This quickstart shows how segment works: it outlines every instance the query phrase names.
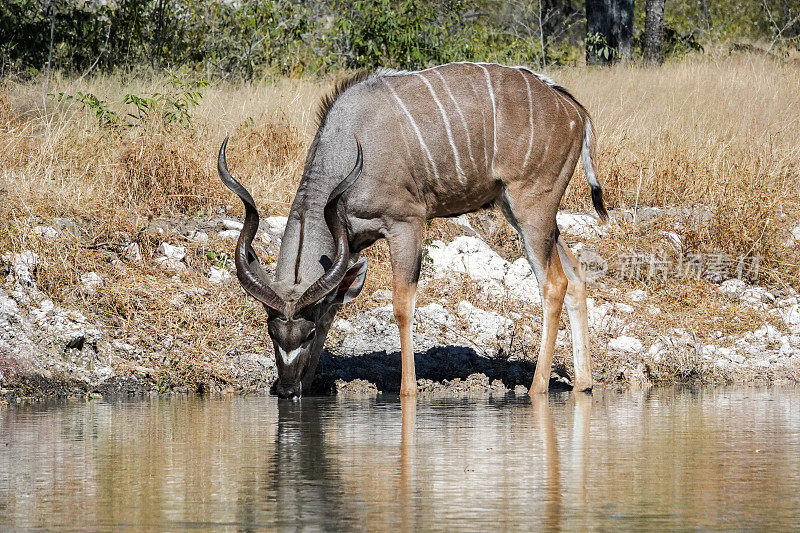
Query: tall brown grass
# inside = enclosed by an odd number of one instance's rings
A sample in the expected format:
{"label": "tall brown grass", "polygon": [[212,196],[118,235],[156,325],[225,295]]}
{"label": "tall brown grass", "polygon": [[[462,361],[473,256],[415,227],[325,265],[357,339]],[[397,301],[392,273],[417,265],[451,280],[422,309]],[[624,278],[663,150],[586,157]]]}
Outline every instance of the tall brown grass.
{"label": "tall brown grass", "polygon": [[[617,208],[644,206],[675,207],[705,206],[713,216],[705,225],[679,220],[688,251],[764,257],[765,283],[800,286],[799,254],[784,247],[788,226],[800,224],[800,66],[797,62],[784,64],[758,55],[741,55],[717,59],[698,57],[654,69],[628,67],[600,70],[564,70],[553,75],[572,89],[592,113],[598,133],[600,171],[608,204]],[[569,207],[589,210],[588,192],[581,179],[574,179],[564,202]]]}
{"label": "tall brown grass", "polygon": [[[165,80],[102,76],[88,79],[0,85],[0,251],[39,250],[44,288],[53,297],[106,317],[121,335],[159,339],[167,335],[184,340],[187,349],[171,361],[148,361],[150,365],[171,368],[186,382],[210,375],[225,382],[231,373],[210,355],[232,350],[269,349],[261,327],[263,314],[232,284],[221,289],[209,286],[201,274],[209,268],[208,251],[230,251],[231,243],[215,241],[203,247],[186,241],[195,270],[181,276],[184,282],[211,290],[206,298],[178,310],[167,301],[180,291],[168,274],[149,263],[114,266],[121,244],[137,240],[149,259],[161,238],[142,236],[141,229],[152,216],[183,217],[228,204],[234,214],[243,214],[238,201],[218,183],[215,168],[216,152],[225,134],[232,134],[228,150],[230,169],[252,192],[263,215],[286,215],[301,175],[305,153],[314,132],[317,104],[331,82],[289,79],[246,84],[218,82],[206,88],[189,130],[148,126],[107,127],[74,102],[56,103],[45,94],[90,92],[107,101],[111,109],[125,117],[124,93],[151,94],[159,91]],[[800,254],[797,247],[784,247],[789,228],[800,223],[800,66],[749,54],[720,59],[694,58],[656,68],[562,69],[548,74],[571,89],[592,114],[599,142],[599,172],[609,207],[623,210],[648,205],[664,208],[701,208],[712,215],[701,224],[677,210],[669,211],[656,226],[643,227],[625,221],[613,227],[602,252],[612,255],[634,250],[659,251],[658,231],[675,230],[682,236],[685,251],[764,257],[763,283],[800,288]],[[79,238],[63,237],[57,246],[32,234],[30,216],[46,224],[55,217],[77,218],[86,230]],[[384,244],[367,251],[373,262],[363,303],[374,289],[389,287],[388,253]],[[566,208],[591,211],[588,189],[579,170],[563,201]],[[79,273],[96,269],[107,281],[106,289],[94,297],[78,294]],[[520,251],[499,215],[494,246],[506,255]],[[694,319],[686,314],[670,320],[664,312],[658,320],[678,326]],[[431,225],[432,237],[449,230],[441,224]],[[653,292],[675,295],[683,292],[658,286]],[[673,298],[666,298],[664,306],[678,313]],[[239,325],[232,336],[227,329]],[[182,241],[179,235],[163,237]]]}

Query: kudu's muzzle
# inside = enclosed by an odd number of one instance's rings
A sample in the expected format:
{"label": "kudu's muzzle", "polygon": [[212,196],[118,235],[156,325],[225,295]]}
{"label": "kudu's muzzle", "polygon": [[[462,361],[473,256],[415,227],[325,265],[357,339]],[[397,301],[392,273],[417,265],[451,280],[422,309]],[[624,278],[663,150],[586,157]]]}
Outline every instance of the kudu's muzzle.
{"label": "kudu's muzzle", "polygon": [[285,385],[279,380],[276,385],[276,392],[280,399],[281,398],[288,399],[301,397],[302,393],[302,381],[298,381],[297,383],[289,385]]}

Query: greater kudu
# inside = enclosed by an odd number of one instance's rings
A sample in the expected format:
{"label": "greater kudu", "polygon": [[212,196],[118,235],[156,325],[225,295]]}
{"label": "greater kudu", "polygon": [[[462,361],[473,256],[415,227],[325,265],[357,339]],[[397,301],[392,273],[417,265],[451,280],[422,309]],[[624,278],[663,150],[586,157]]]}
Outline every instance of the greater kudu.
{"label": "greater kudu", "polygon": [[607,216],[593,166],[594,142],[591,121],[585,108],[564,88],[526,68],[479,63],[453,63],[415,72],[382,71],[358,75],[340,84],[321,104],[318,128],[307,155],[304,172],[288,218],[272,284],[266,279],[251,245],[260,221],[252,197],[227,171],[224,142],[218,160],[220,177],[245,203],[246,216],[235,254],[237,275],[245,291],[264,304],[268,312],[267,327],[275,348],[279,377],[276,390],[280,396],[299,396],[312,380],[319,355],[337,308],[359,294],[366,274],[365,259],[348,266],[361,250],[383,237],[389,241],[393,276],[394,310],[400,332],[402,366],[401,395],[413,395],[417,392],[411,331],[425,222],[430,218],[456,216],[496,203],[522,238],[526,255],[539,284],[544,316],[540,348],[531,393],[547,392],[559,317],[565,300],[571,326],[575,367],[574,391],[589,390],[592,386],[584,276],[581,267],[560,236],[555,216],[578,159],[582,158],[594,205],[602,220]]}

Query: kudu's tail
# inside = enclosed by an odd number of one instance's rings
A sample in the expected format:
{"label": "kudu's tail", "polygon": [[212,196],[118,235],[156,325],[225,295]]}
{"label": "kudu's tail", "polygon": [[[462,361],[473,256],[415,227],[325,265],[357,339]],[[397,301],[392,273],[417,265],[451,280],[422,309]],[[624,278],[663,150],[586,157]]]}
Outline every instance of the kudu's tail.
{"label": "kudu's tail", "polygon": [[588,116],[585,122],[585,128],[581,156],[587,182],[591,188],[591,194],[593,205],[601,220],[604,222],[608,220],[608,214],[605,207],[602,195],[602,189],[594,171],[594,166],[595,144],[591,121]]}

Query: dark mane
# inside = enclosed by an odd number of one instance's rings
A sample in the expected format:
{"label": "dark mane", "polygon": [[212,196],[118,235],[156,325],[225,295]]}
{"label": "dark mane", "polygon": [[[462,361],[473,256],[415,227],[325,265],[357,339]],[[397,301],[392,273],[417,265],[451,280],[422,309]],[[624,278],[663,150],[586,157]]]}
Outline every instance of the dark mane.
{"label": "dark mane", "polygon": [[556,84],[551,86],[551,88],[560,93],[565,97],[572,101],[578,108],[588,116],[589,114],[585,107],[572,95],[570,91],[563,86]]}
{"label": "dark mane", "polygon": [[351,76],[337,81],[333,90],[322,98],[317,112],[318,128],[321,129],[326,123],[327,116],[336,100],[349,88],[365,80],[371,74],[366,71],[359,71]]}

